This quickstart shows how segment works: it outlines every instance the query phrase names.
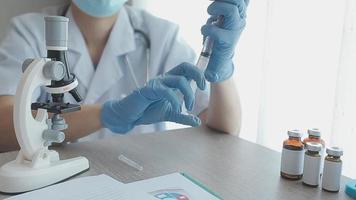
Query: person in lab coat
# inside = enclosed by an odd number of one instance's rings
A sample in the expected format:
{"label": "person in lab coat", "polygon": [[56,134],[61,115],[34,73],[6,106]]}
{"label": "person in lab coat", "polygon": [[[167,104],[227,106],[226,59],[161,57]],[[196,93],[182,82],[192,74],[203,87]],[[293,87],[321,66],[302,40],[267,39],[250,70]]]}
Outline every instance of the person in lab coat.
{"label": "person in lab coat", "polygon": [[[178,26],[152,15],[147,12],[124,4],[126,0],[73,0],[69,5],[47,8],[41,13],[30,13],[13,18],[7,37],[0,44],[0,151],[16,150],[17,144],[13,126],[12,112],[15,92],[22,74],[21,65],[26,58],[46,57],[44,29],[44,15],[61,15],[69,18],[68,60],[71,71],[77,76],[79,83],[78,91],[84,98],[81,111],[65,114],[65,118],[70,127],[66,132],[66,140],[71,141],[100,138],[117,133],[139,133],[165,130],[164,121],[170,121],[192,126],[199,126],[201,122],[211,128],[228,133],[239,134],[241,117],[239,97],[232,78],[234,67],[232,60],[236,44],[245,25],[246,2],[242,0],[218,0],[212,3],[208,9],[209,14],[213,16],[210,21],[216,16],[224,15],[224,24],[220,27],[208,24],[202,27],[202,35],[211,37],[216,41],[208,68],[203,74],[193,64],[196,58],[192,49],[179,37]],[[39,88],[32,101],[46,101],[51,97]],[[183,114],[181,102],[177,90],[184,95],[185,108],[193,115]],[[195,94],[189,84],[191,80],[197,83],[198,88]],[[76,103],[70,95],[65,94],[65,102]],[[204,76],[210,84],[205,83]]]}

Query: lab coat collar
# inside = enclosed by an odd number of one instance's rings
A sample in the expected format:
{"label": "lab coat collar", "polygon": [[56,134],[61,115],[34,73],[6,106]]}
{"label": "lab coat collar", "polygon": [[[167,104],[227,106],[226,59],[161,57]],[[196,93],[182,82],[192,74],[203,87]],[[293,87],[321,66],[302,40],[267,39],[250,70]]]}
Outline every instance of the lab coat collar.
{"label": "lab coat collar", "polygon": [[[111,31],[110,35],[108,39],[106,48],[108,48],[117,56],[123,55],[136,49],[134,33],[134,29],[131,24],[129,15],[126,7],[124,6],[120,11],[117,19]],[[86,47],[85,43],[84,38],[75,22],[72,13],[70,6],[66,15],[70,19],[69,26],[69,42],[68,46],[70,51],[74,51],[81,54]]]}
{"label": "lab coat collar", "polygon": [[125,7],[122,8],[118,15],[118,19],[115,23],[102,54],[101,58],[95,71],[83,37],[78,27],[75,23],[70,8],[66,16],[70,18],[69,31],[69,51],[78,59],[74,59],[74,64],[73,71],[81,82],[88,90],[84,103],[94,103],[109,89],[122,78],[123,74],[121,67],[125,66],[124,65],[122,56],[128,53],[135,50],[136,46],[134,36],[134,31],[131,25],[129,17]]}
{"label": "lab coat collar", "polygon": [[117,19],[109,37],[106,48],[110,48],[108,50],[114,54],[112,55],[120,56],[128,53],[135,50],[136,48],[134,33],[134,30],[131,24],[128,12],[124,6],[120,11]]}

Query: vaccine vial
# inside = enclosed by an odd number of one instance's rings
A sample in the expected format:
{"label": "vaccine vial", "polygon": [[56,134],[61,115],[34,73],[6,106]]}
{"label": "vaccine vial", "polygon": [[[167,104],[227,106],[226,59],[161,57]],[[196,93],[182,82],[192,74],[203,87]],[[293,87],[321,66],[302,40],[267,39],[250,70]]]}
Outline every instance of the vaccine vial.
{"label": "vaccine vial", "polygon": [[308,132],[308,137],[303,140],[303,143],[306,144],[308,142],[313,142],[320,143],[322,146],[322,148],[325,148],[325,142],[322,138],[321,140],[321,131],[318,129],[314,128],[312,129],[308,129],[307,134]]}
{"label": "vaccine vial", "polygon": [[338,192],[340,188],[340,181],[342,169],[342,163],[341,156],[343,155],[343,151],[341,148],[337,147],[332,147],[326,149],[327,156],[325,157],[323,173],[322,180],[322,186],[323,190],[331,192]]}
{"label": "vaccine vial", "polygon": [[291,180],[299,180],[302,178],[303,174],[304,151],[304,146],[301,140],[302,135],[303,135],[301,131],[297,130],[291,130],[293,131],[288,131],[288,134],[289,138],[283,142],[283,145],[281,161],[281,177]]}
{"label": "vaccine vial", "polygon": [[305,146],[306,151],[305,152],[304,160],[303,175],[302,181],[304,185],[310,186],[313,187],[317,187],[320,183],[320,167],[322,159],[320,152],[322,150],[322,146],[320,143],[312,142],[307,142]]}
{"label": "vaccine vial", "polygon": [[[322,145],[322,148],[320,152],[322,158],[326,157],[325,156],[325,142],[321,137],[321,131],[319,129],[315,128],[311,129],[308,129],[307,134],[308,132],[308,137],[303,140],[304,145],[308,142],[314,142],[318,143]],[[320,172],[322,175],[323,169],[323,161],[320,166]]]}

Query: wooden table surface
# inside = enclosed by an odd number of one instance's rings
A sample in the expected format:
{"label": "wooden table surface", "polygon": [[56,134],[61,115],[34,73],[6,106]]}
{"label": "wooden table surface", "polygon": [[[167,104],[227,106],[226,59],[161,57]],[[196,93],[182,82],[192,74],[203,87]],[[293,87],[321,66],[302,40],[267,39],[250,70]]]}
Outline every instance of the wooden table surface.
{"label": "wooden table surface", "polygon": [[[299,200],[305,199],[309,200],[318,199],[322,200],[349,199],[344,192],[344,187],[349,178],[342,177],[342,187],[339,193],[330,193],[323,191],[319,188],[312,188],[305,186],[299,181],[288,181],[280,178],[280,153],[232,136],[215,132],[205,128],[190,128],[159,133],[138,135],[119,136],[103,140],[99,140],[92,142],[72,144],[58,148],[61,158],[69,158],[82,155],[88,158],[90,162],[90,170],[78,176],[106,174],[122,182],[126,183],[176,172],[185,172],[204,183],[227,200],[276,200],[280,199]],[[144,166],[144,171],[138,171],[122,163],[118,158],[121,153]],[[0,166],[16,158],[17,152],[0,154]],[[0,195],[0,200],[8,196]]]}

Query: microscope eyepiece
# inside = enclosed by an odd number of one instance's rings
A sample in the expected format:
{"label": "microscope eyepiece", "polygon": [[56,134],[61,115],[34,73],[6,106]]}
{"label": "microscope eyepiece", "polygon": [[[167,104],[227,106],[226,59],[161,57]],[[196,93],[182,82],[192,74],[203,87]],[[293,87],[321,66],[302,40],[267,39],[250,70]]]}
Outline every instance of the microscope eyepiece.
{"label": "microscope eyepiece", "polygon": [[68,47],[68,25],[69,19],[65,17],[59,16],[49,16],[45,17],[45,32],[46,44],[47,50],[60,51],[66,51]]}

